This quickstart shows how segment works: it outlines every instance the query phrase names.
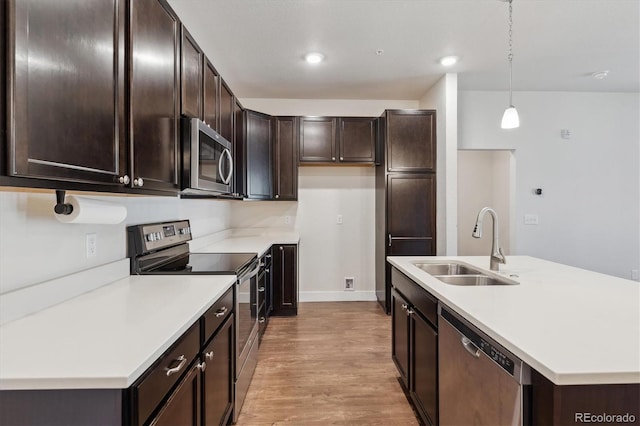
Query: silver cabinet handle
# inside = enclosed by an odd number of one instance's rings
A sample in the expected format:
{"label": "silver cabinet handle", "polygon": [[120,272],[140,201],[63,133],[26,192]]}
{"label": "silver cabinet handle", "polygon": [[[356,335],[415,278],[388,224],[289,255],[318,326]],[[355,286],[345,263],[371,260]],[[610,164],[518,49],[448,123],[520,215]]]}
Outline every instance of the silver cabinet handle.
{"label": "silver cabinet handle", "polygon": [[284,248],[281,246],[279,247],[280,251],[283,251]]}
{"label": "silver cabinet handle", "polygon": [[259,321],[257,322],[261,323],[264,323],[266,321],[265,317],[260,317]]}
{"label": "silver cabinet handle", "polygon": [[344,157],[341,156],[340,159],[342,162],[344,159]]}
{"label": "silver cabinet handle", "polygon": [[332,161],[335,161],[336,158],[334,157],[332,157]]}
{"label": "silver cabinet handle", "polygon": [[480,349],[470,340],[466,337],[463,336],[461,339],[461,343],[466,350],[475,358],[479,358],[480,354]]}
{"label": "silver cabinet handle", "polygon": [[197,368],[201,370],[203,372],[205,371],[206,367],[206,362],[204,361],[201,363],[197,364]]}
{"label": "silver cabinet handle", "polygon": [[273,256],[270,254],[266,254],[265,256],[266,258],[270,258]]}
{"label": "silver cabinet handle", "polygon": [[166,372],[166,376],[170,376],[173,374],[178,372],[183,368],[187,361],[186,357],[184,355],[180,355],[176,360],[180,362],[179,363],[176,367],[172,368],[165,368]]}
{"label": "silver cabinet handle", "polygon": [[403,311],[404,310],[406,311],[408,309],[408,305],[403,303],[402,305],[401,303],[401,307]]}
{"label": "silver cabinet handle", "polygon": [[124,175],[124,176],[119,177],[118,181],[122,184],[126,184],[125,185],[130,183],[130,179],[128,175]]}
{"label": "silver cabinet handle", "polygon": [[388,234],[388,246],[391,247],[392,245],[392,235],[390,234]]}
{"label": "silver cabinet handle", "polygon": [[407,312],[407,316],[413,315],[415,312],[412,308],[408,308],[406,312]]}
{"label": "silver cabinet handle", "polygon": [[227,311],[227,308],[228,307],[224,306],[218,310],[215,314],[215,317],[219,317],[224,316]]}
{"label": "silver cabinet handle", "polygon": [[265,287],[259,287],[258,290],[258,292],[263,292],[265,291]]}
{"label": "silver cabinet handle", "polygon": [[267,273],[271,272],[270,271],[270,268],[266,268],[265,271]]}
{"label": "silver cabinet handle", "polygon": [[144,182],[142,178],[137,178],[133,180],[134,187],[135,186],[137,186],[142,187],[144,184]]}
{"label": "silver cabinet handle", "polygon": [[210,361],[213,360],[214,354],[214,352],[212,351],[205,353],[205,358]]}
{"label": "silver cabinet handle", "polygon": [[275,198],[278,199],[279,197],[278,193],[277,195],[276,193]]}

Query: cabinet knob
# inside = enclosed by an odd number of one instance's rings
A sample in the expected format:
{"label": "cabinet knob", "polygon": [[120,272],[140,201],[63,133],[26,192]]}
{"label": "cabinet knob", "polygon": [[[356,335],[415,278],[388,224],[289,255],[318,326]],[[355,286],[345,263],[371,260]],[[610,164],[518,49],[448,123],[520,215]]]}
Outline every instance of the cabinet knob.
{"label": "cabinet knob", "polygon": [[206,362],[204,361],[201,363],[197,364],[197,368],[201,370],[203,373],[206,369]]}
{"label": "cabinet knob", "polygon": [[278,193],[277,195],[276,193],[275,198],[278,199],[279,197]]}
{"label": "cabinet knob", "polygon": [[134,187],[135,186],[143,187],[144,182],[142,178],[137,178],[133,180]]}
{"label": "cabinet knob", "polygon": [[340,160],[343,161],[344,159],[344,157],[340,157]]}
{"label": "cabinet knob", "polygon": [[205,353],[205,358],[210,361],[213,360],[214,354],[214,352],[212,351]]}
{"label": "cabinet knob", "polygon": [[336,158],[334,157],[332,157],[332,161],[335,161]]}
{"label": "cabinet knob", "polygon": [[118,180],[119,180],[119,183],[124,184],[126,184],[125,185],[130,183],[130,179],[128,175],[123,175],[125,176],[120,176]]}
{"label": "cabinet knob", "polygon": [[269,273],[270,271],[269,267],[268,269],[267,267],[265,270],[266,273]]}
{"label": "cabinet knob", "polygon": [[265,317],[260,317],[259,321],[257,322],[262,323],[263,323],[267,320],[266,319]]}

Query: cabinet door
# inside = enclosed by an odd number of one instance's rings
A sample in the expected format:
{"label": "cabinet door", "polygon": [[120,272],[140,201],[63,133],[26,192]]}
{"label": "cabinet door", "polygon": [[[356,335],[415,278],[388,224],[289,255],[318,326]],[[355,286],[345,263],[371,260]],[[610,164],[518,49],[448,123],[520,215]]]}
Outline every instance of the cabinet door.
{"label": "cabinet door", "polygon": [[203,66],[204,56],[202,51],[195,40],[182,24],[181,63],[181,111],[184,116],[203,118],[202,108],[203,106]]}
{"label": "cabinet door", "polygon": [[272,180],[271,133],[271,124],[269,116],[253,111],[247,111],[246,116],[246,139],[245,143],[246,149],[246,184],[247,192],[246,197],[254,199],[270,199],[272,192]]}
{"label": "cabinet door", "polygon": [[246,155],[245,151],[246,147],[245,116],[245,110],[236,98],[234,105],[234,141],[233,145],[234,149],[233,153],[234,165],[234,170],[233,174],[234,178],[234,188],[233,192],[244,197],[247,196],[245,183],[246,167]]}
{"label": "cabinet door", "polygon": [[220,99],[219,108],[220,120],[219,133],[230,142],[233,142],[233,118],[235,105],[233,93],[224,81],[221,78],[220,93]]}
{"label": "cabinet door", "polygon": [[205,60],[204,73],[204,94],[203,99],[204,103],[203,114],[204,118],[202,119],[213,129],[218,131],[219,127],[218,117],[219,117],[218,95],[219,91],[219,77],[217,72],[209,60]]}
{"label": "cabinet door", "polygon": [[196,363],[186,375],[164,405],[156,416],[149,424],[153,426],[170,426],[181,425],[185,426],[189,425],[198,426],[201,424],[201,415],[200,372],[199,364],[197,360]]}
{"label": "cabinet door", "polygon": [[387,255],[435,255],[435,174],[392,174],[387,176],[387,202],[386,206],[387,212],[386,218],[387,224]]}
{"label": "cabinet door", "polygon": [[392,358],[400,374],[401,379],[407,389],[409,388],[409,329],[408,302],[394,289],[391,293],[392,338]]}
{"label": "cabinet door", "polygon": [[427,423],[434,425],[438,425],[438,401],[437,397],[438,387],[438,358],[437,333],[433,327],[420,315],[415,311],[411,316],[411,366],[410,395],[422,418],[427,418]]}
{"label": "cabinet door", "polygon": [[274,198],[280,200],[297,200],[298,187],[297,183],[298,173],[298,153],[297,155],[298,141],[297,136],[298,134],[297,121],[296,117],[273,117],[274,127]]}
{"label": "cabinet door", "polygon": [[297,315],[298,292],[297,273],[297,245],[280,245],[274,246],[272,267],[273,273],[272,277],[273,283],[273,315]]}
{"label": "cabinet door", "polygon": [[333,117],[300,117],[300,143],[299,158],[300,162],[336,162],[336,119]]}
{"label": "cabinet door", "polygon": [[178,191],[178,126],[180,93],[179,80],[179,38],[180,30],[178,18],[164,0],[137,0],[131,3],[131,47],[130,51],[131,75],[130,101],[131,103],[130,138],[132,158],[132,182],[134,187],[142,187],[155,190]]}
{"label": "cabinet door", "polygon": [[391,172],[405,171],[420,172],[435,172],[436,158],[436,128],[435,111],[429,110],[387,110],[386,115],[386,160],[387,170]]}
{"label": "cabinet door", "polygon": [[234,327],[234,317],[232,313],[206,347],[203,355],[206,365],[202,375],[203,385],[203,425],[210,426],[226,424],[231,412],[233,401],[233,393]]}
{"label": "cabinet door", "polygon": [[125,23],[126,1],[114,0],[88,3],[84,0],[21,0],[2,2],[1,8],[7,7],[7,21],[9,25],[7,49],[8,152],[9,160],[7,170],[8,175],[44,178],[68,181],[120,185],[119,178],[127,173],[125,102]]}
{"label": "cabinet door", "polygon": [[376,119],[363,117],[344,117],[339,119],[340,136],[339,139],[339,162],[370,163],[374,163],[375,159],[376,131]]}

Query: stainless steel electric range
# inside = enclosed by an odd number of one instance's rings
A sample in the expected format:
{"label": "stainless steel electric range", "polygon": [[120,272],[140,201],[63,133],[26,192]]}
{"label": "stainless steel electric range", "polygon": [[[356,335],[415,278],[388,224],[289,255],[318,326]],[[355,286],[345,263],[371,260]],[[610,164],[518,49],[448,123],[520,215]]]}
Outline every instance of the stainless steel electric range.
{"label": "stainless steel electric range", "polygon": [[128,255],[131,259],[131,273],[138,275],[165,274],[237,275],[234,298],[235,302],[235,346],[236,350],[233,421],[235,422],[243,402],[257,362],[258,340],[258,299],[257,276],[260,268],[257,253],[190,253],[188,242],[192,239],[190,224],[188,220],[136,225],[127,227]]}

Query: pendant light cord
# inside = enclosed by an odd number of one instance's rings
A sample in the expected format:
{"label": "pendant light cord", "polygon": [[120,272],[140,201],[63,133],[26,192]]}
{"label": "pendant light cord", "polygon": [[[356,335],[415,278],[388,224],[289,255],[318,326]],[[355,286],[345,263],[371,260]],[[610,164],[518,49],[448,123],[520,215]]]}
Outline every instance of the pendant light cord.
{"label": "pendant light cord", "polygon": [[509,0],[509,22],[508,20],[509,26],[509,51],[508,55],[509,65],[510,76],[509,81],[509,105],[513,107],[512,96],[512,66],[513,54],[512,31],[512,27],[513,23],[512,14],[512,0]]}

